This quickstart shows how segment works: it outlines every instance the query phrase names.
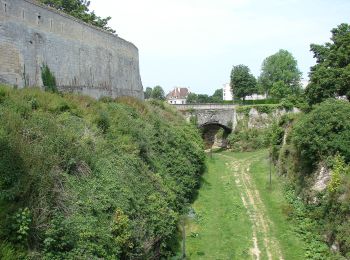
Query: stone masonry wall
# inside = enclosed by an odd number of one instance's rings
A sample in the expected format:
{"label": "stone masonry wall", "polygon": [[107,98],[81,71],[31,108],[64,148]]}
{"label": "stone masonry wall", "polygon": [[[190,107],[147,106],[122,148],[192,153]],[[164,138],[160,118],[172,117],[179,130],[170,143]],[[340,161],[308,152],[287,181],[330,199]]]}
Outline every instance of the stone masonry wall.
{"label": "stone masonry wall", "polygon": [[121,96],[131,96],[143,99],[143,90],[139,70],[138,49],[131,43],[117,36],[82,22],[70,16],[38,4],[33,0],[0,0],[0,83],[6,83],[20,87],[31,86],[42,86],[41,68],[45,63],[55,76],[59,90],[77,92],[97,98],[104,96],[116,97]]}

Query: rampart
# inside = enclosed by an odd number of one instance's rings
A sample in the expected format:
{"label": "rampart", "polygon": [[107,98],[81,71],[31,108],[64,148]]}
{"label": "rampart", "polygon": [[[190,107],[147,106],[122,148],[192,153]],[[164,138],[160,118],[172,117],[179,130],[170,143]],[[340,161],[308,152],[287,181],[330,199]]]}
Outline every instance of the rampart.
{"label": "rampart", "polygon": [[121,96],[131,96],[143,99],[143,89],[140,76],[138,49],[131,43],[115,35],[80,21],[72,17],[36,3],[34,0],[0,0],[0,83],[6,83],[20,87],[31,86],[43,86],[41,71],[42,65],[47,65],[56,78],[58,90],[77,92],[97,98],[104,96],[116,97]]}

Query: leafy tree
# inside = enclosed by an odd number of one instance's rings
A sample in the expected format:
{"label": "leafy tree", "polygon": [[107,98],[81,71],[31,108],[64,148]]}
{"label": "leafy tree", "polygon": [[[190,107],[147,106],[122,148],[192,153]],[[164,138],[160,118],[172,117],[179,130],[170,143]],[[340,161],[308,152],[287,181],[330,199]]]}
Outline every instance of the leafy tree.
{"label": "leafy tree", "polygon": [[244,100],[246,96],[253,94],[256,90],[256,80],[254,76],[250,73],[250,69],[245,65],[236,65],[238,66],[233,66],[233,68],[231,72],[231,78],[230,85],[233,91],[233,95],[237,98],[241,98]]}
{"label": "leafy tree", "polygon": [[223,100],[223,89],[217,89],[211,97],[211,102],[214,103],[221,103]]}
{"label": "leafy tree", "polygon": [[159,86],[155,86],[152,91],[151,98],[161,100],[165,100],[165,95],[164,91],[162,87],[158,85]]}
{"label": "leafy tree", "polygon": [[115,31],[107,25],[111,18],[111,17],[102,18],[96,15],[93,10],[91,13],[89,10],[90,1],[86,0],[38,0],[42,3],[58,10],[64,12],[85,22],[101,28],[112,33],[115,33]]}
{"label": "leafy tree", "polygon": [[338,153],[345,158],[346,162],[350,162],[350,122],[349,118],[350,112],[350,103],[346,101],[331,99],[318,105],[309,113],[301,117],[294,127],[293,134],[293,141],[298,149],[300,157],[308,164],[305,165],[315,166],[315,164],[321,160]]}
{"label": "leafy tree", "polygon": [[193,103],[198,103],[198,98],[197,94],[193,93],[189,93],[187,97],[186,102],[190,104]]}
{"label": "leafy tree", "polygon": [[290,96],[292,93],[291,89],[287,87],[285,83],[283,81],[279,81],[274,83],[273,84],[270,91],[270,95],[275,98],[277,99],[281,99],[287,96]]}
{"label": "leafy tree", "polygon": [[221,103],[223,99],[222,96],[222,89],[217,89],[212,96],[208,96],[207,94],[201,94],[189,93],[186,102],[190,104],[197,103]]}
{"label": "leafy tree", "polygon": [[301,79],[301,73],[298,68],[296,60],[291,53],[286,50],[279,50],[278,52],[266,58],[263,62],[259,79],[259,87],[268,95],[276,98],[280,98],[285,97],[292,94],[296,95],[300,93],[301,89],[300,81]]}
{"label": "leafy tree", "polygon": [[152,88],[151,87],[147,87],[144,93],[144,98],[147,99],[151,98],[152,94]]}
{"label": "leafy tree", "polygon": [[210,103],[211,99],[210,98],[207,94],[198,94],[197,99],[197,103]]}
{"label": "leafy tree", "polygon": [[322,45],[311,44],[311,50],[314,54],[314,58],[316,58],[316,65],[311,68],[310,77],[310,83],[306,89],[306,95],[309,103],[313,104],[321,102],[327,98],[345,95],[350,100],[350,24],[342,24],[330,31],[332,32],[331,42],[326,43]]}

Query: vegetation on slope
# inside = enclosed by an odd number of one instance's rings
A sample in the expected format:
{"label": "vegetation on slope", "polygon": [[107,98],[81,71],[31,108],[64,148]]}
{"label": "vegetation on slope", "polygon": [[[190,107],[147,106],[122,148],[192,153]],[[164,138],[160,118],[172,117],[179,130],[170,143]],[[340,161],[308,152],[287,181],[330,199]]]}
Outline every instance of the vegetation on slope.
{"label": "vegetation on slope", "polygon": [[[292,199],[295,208],[289,213],[297,219],[304,219],[300,222],[304,227],[304,234],[322,234],[322,240],[346,258],[350,258],[350,202],[350,154],[350,102],[332,99],[315,106],[313,110],[306,114],[302,114],[296,118],[284,121],[279,130],[276,130],[274,156],[277,160],[280,174],[287,176],[290,181],[291,187],[289,194],[295,193]],[[319,244],[314,247],[314,253],[320,253],[322,257],[317,259],[328,259],[324,250]],[[327,186],[319,189],[314,188],[317,182]],[[286,129],[286,135],[283,139],[283,129]],[[295,198],[299,195],[303,200]]]}
{"label": "vegetation on slope", "polygon": [[141,259],[165,256],[169,253],[168,246],[176,232],[178,217],[186,203],[190,201],[199,183],[200,176],[204,167],[204,158],[202,142],[196,129],[183,121],[181,117],[172,110],[161,103],[148,104],[129,98],[120,98],[115,101],[107,98],[98,101],[83,96],[65,95],[43,92],[38,89],[15,90],[5,87],[0,87],[0,242],[0,259],[15,259],[27,255],[35,259],[111,259],[124,258]]}
{"label": "vegetation on slope", "polygon": [[277,123],[280,117],[284,117],[283,114],[290,114],[295,106],[293,103],[285,101],[279,104],[265,104],[241,106],[236,109],[238,120],[234,130],[228,137],[228,141],[230,148],[234,151],[253,151],[258,149],[267,148],[270,146],[275,124]]}

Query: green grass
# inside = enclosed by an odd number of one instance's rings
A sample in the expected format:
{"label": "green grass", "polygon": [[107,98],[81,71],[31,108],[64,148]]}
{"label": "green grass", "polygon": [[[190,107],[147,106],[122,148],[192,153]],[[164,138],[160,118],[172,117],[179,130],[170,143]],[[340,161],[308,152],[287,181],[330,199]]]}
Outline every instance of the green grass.
{"label": "green grass", "polygon": [[213,158],[208,160],[208,169],[203,178],[203,183],[197,199],[193,205],[196,214],[196,218],[190,221],[186,227],[187,237],[186,245],[187,247],[187,257],[190,259],[228,259],[239,258],[243,259],[249,257],[250,236],[251,232],[250,222],[245,209],[242,204],[238,190],[231,188],[234,184],[234,180],[225,164],[225,160],[217,154],[213,154]]}
{"label": "green grass", "polygon": [[305,247],[304,243],[298,235],[293,231],[292,224],[287,218],[287,216],[283,213],[284,209],[288,209],[289,205],[285,199],[283,192],[283,180],[275,174],[273,166],[272,169],[272,180],[270,186],[269,177],[269,168],[268,150],[263,150],[251,153],[244,153],[244,156],[251,156],[255,155],[260,159],[252,163],[251,170],[252,178],[261,196],[262,200],[265,205],[269,219],[274,223],[272,230],[273,234],[278,240],[282,248],[282,251],[285,259],[305,259]]}
{"label": "green grass", "polygon": [[[197,199],[192,206],[197,215],[193,218],[190,218],[186,226],[186,252],[188,259],[250,259],[250,249],[252,246],[252,225],[246,210],[241,200],[239,188],[236,186],[232,172],[228,164],[236,160],[253,160],[250,170],[252,182],[258,190],[261,198],[265,206],[267,217],[273,223],[270,228],[271,235],[275,237],[280,245],[282,253],[285,259],[303,259],[305,253],[303,243],[292,230],[288,221],[282,210],[287,204],[283,196],[282,184],[274,174],[272,176],[272,186],[269,185],[269,162],[267,157],[268,153],[266,149],[254,152],[236,153],[228,152],[214,153],[212,158],[208,158],[208,169],[203,178],[203,184],[201,188]],[[264,249],[261,245],[262,259],[265,259]]]}

